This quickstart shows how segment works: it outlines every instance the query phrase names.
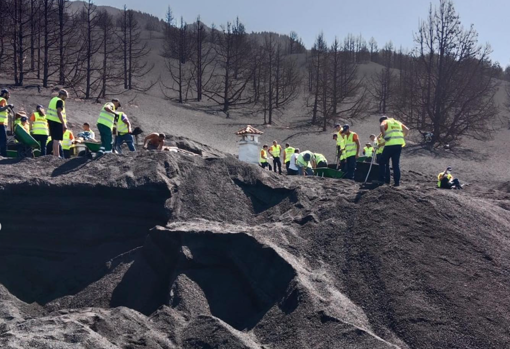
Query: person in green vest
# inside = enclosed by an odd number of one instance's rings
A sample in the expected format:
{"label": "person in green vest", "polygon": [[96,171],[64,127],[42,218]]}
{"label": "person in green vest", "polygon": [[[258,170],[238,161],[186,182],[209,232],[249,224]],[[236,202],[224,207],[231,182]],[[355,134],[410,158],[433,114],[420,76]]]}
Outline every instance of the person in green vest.
{"label": "person in green vest", "polygon": [[405,139],[410,129],[397,120],[384,116],[379,119],[380,125],[380,130],[385,142],[384,149],[379,161],[380,169],[384,169],[379,171],[379,184],[384,184],[382,183],[390,184],[391,175],[389,163],[390,159],[392,163],[394,178],[394,186],[397,187],[400,185],[400,179],[401,175],[400,170],[400,158],[402,149],[405,144]]}
{"label": "person in green vest", "polygon": [[356,167],[356,161],[359,156],[361,146],[358,135],[354,132],[350,130],[350,126],[346,124],[342,128],[342,137],[344,138],[345,146],[345,170],[346,174],[345,178],[348,179],[354,180]]}
{"label": "person in green vest", "polygon": [[373,149],[372,143],[366,143],[366,144],[363,150],[363,155],[368,159],[366,160],[370,162],[374,152],[374,147]]}
{"label": "person in green vest", "polygon": [[59,91],[58,96],[52,98],[49,104],[47,111],[46,116],[48,123],[49,131],[52,141],[53,156],[59,157],[59,150],[61,145],[60,143],[63,139],[64,134],[67,129],[67,120],[66,113],[65,102],[69,95],[66,90],[63,89]]}
{"label": "person in green vest", "polygon": [[326,168],[328,167],[328,163],[326,157],[322,154],[318,153],[314,153],[312,157],[312,168]]}
{"label": "person in green vest", "polygon": [[313,176],[314,173],[310,162],[312,159],[313,154],[311,151],[307,150],[302,152],[296,157],[296,165],[298,169],[298,175],[301,175],[305,176],[306,175]]}
{"label": "person in green vest", "polygon": [[10,97],[10,92],[6,89],[2,89],[0,93],[0,156],[7,157],[7,130],[9,126],[8,117],[9,110],[13,111],[14,105],[8,104],[8,100]]}
{"label": "person in green vest", "polygon": [[263,169],[267,167],[269,168],[269,171],[272,171],[272,166],[269,164],[268,159],[268,148],[269,148],[267,144],[265,144],[261,150],[260,154],[260,158],[259,161],[260,165]]}
{"label": "person in green vest", "polygon": [[103,107],[100,113],[97,123],[97,127],[100,133],[101,139],[101,146],[98,152],[97,156],[100,156],[106,153],[112,153],[113,133],[113,129],[119,115],[117,111],[121,106],[119,99],[115,98],[110,102],[106,103]]}
{"label": "person in green vest", "polygon": [[46,114],[42,105],[37,105],[36,110],[31,116],[32,127],[31,129],[32,135],[35,140],[39,142],[40,146],[40,156],[44,156],[47,155],[46,149],[46,145],[49,135],[48,120],[47,122]]}
{"label": "person in green vest", "polygon": [[122,153],[122,145],[124,142],[127,144],[130,151],[133,152],[136,150],[134,145],[134,141],[133,137],[131,133],[132,131],[132,127],[130,122],[126,114],[122,112],[119,112],[119,118],[117,124],[116,130],[117,134],[115,146],[116,151],[120,154]]}
{"label": "person in green vest", "polygon": [[269,149],[269,153],[273,159],[273,169],[276,174],[277,170],[280,175],[282,174],[282,169],[281,171],[282,164],[280,159],[282,150],[281,146],[278,144],[276,140],[275,141],[274,139],[273,144]]}
{"label": "person in green vest", "polygon": [[295,148],[291,147],[289,143],[287,143],[285,144],[284,155],[284,161],[287,173],[288,174],[289,174],[290,160],[295,151]]}
{"label": "person in green vest", "polygon": [[64,134],[63,139],[62,146],[64,157],[65,159],[69,159],[71,156],[71,149],[73,144],[74,138],[72,131],[68,129]]}
{"label": "person in green vest", "polygon": [[342,133],[342,128],[340,124],[335,124],[336,133],[333,135],[333,139],[336,143],[336,159],[337,169],[339,169],[343,170],[345,166],[346,155],[345,148],[345,142],[343,137],[342,136],[341,131]]}

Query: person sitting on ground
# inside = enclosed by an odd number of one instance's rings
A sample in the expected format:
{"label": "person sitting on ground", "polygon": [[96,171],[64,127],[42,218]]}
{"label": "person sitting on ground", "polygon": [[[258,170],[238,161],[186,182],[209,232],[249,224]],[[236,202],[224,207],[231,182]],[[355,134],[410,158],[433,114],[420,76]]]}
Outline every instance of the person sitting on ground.
{"label": "person sitting on ground", "polygon": [[294,153],[290,158],[288,172],[287,170],[288,175],[298,175],[298,168],[296,162],[297,156],[298,156],[300,152],[299,148],[295,148]]}
{"label": "person sitting on ground", "polygon": [[164,143],[165,139],[165,135],[164,134],[152,133],[145,138],[143,148],[149,150],[156,150],[160,151],[163,150]]}
{"label": "person sitting on ground", "polygon": [[83,126],[83,131],[77,134],[78,139],[79,138],[81,138],[85,141],[91,140],[95,140],[95,133],[90,129],[90,125],[88,123],[84,123]]}
{"label": "person sitting on ground", "polygon": [[298,170],[298,174],[301,175],[305,176],[306,175],[313,176],[314,173],[312,168],[310,162],[312,159],[313,154],[311,151],[307,150],[299,154],[296,159],[296,163]]}
{"label": "person sitting on ground", "polygon": [[312,157],[312,168],[327,168],[328,166],[327,160],[326,158],[323,154],[315,153],[314,153]]}
{"label": "person sitting on ground", "polygon": [[453,168],[449,167],[443,172],[439,173],[438,178],[438,188],[447,189],[461,189],[463,188],[458,179],[454,178],[451,173],[452,169]]}
{"label": "person sitting on ground", "polygon": [[260,165],[263,169],[267,167],[269,168],[269,171],[272,171],[272,166],[269,164],[268,159],[268,148],[269,148],[267,144],[265,144],[261,150],[260,154],[260,158],[259,161]]}

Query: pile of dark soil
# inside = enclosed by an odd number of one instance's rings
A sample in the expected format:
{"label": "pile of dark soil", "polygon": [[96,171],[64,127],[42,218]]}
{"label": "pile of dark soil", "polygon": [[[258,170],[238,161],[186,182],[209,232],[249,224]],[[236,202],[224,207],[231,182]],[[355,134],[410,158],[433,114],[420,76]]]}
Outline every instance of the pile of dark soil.
{"label": "pile of dark soil", "polygon": [[201,156],[171,152],[107,155],[96,161],[77,159],[64,162],[50,158],[0,161],[0,348],[132,348],[244,348],[248,349],[299,348],[506,348],[510,340],[510,197],[501,188],[448,191],[435,189],[433,182],[416,173],[405,171],[401,188],[381,187],[369,191],[350,181],[315,178],[290,178],[273,174],[183,139],[174,139],[178,146]]}

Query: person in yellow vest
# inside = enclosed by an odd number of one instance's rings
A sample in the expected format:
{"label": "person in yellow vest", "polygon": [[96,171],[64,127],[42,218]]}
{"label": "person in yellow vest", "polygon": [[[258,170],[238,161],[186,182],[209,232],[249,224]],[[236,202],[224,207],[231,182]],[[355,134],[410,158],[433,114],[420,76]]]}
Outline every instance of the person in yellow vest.
{"label": "person in yellow vest", "polygon": [[363,154],[367,159],[367,161],[371,161],[372,157],[374,153],[374,149],[372,145],[372,143],[366,143],[366,144],[363,150]]}
{"label": "person in yellow vest", "polygon": [[379,161],[379,184],[384,184],[382,183],[390,184],[391,176],[389,162],[391,158],[394,177],[394,186],[398,187],[400,184],[401,173],[400,172],[400,159],[402,148],[405,144],[405,138],[410,130],[403,124],[392,118],[384,116],[379,119],[380,125],[380,130],[385,142],[384,149]]}
{"label": "person in yellow vest", "polygon": [[438,174],[438,182],[437,184],[438,188],[447,189],[463,189],[463,188],[458,179],[454,178],[451,173],[453,168],[449,167],[445,170],[445,171]]}
{"label": "person in yellow vest", "polygon": [[273,145],[269,148],[269,152],[271,156],[273,159],[273,167],[275,174],[277,171],[277,166],[278,168],[278,172],[281,176],[282,172],[282,169],[281,171],[282,164],[280,159],[282,150],[281,146],[278,144],[276,140],[273,140]]}
{"label": "person in yellow vest", "polygon": [[259,162],[261,167],[264,169],[264,168],[268,167],[270,172],[272,169],[272,168],[268,161],[268,146],[266,143],[261,150]]}
{"label": "person in yellow vest", "polygon": [[328,165],[326,157],[322,154],[318,153],[314,153],[312,157],[312,168],[327,168],[328,166]]}
{"label": "person in yellow vest", "polygon": [[333,135],[333,139],[335,140],[336,144],[336,159],[337,169],[339,169],[343,170],[345,166],[346,155],[345,150],[345,143],[344,139],[341,134],[342,128],[340,124],[335,124],[335,128],[337,132]]}
{"label": "person in yellow vest", "polygon": [[8,100],[10,97],[10,92],[6,89],[2,89],[0,93],[0,156],[7,157],[7,131],[9,126],[8,117],[9,110],[13,111],[11,110],[15,107],[11,104],[8,104]]}
{"label": "person in yellow vest", "polygon": [[122,153],[122,145],[124,142],[127,144],[130,151],[133,152],[136,150],[134,145],[134,141],[133,137],[131,133],[132,131],[132,127],[130,122],[126,114],[122,112],[119,112],[119,116],[116,129],[117,133],[116,141],[115,146],[116,151],[120,154]]}
{"label": "person in yellow vest", "polygon": [[65,159],[69,159],[71,156],[71,149],[73,145],[74,137],[72,131],[68,129],[64,134],[62,144],[63,154]]}
{"label": "person in yellow vest", "polygon": [[106,153],[112,153],[113,133],[113,129],[119,114],[116,110],[121,107],[120,101],[115,98],[110,102],[106,103],[103,107],[100,113],[97,123],[97,127],[100,133],[102,143],[97,155],[100,156]]}
{"label": "person in yellow vest", "polygon": [[57,96],[51,99],[50,103],[47,110],[46,116],[48,123],[49,131],[52,141],[53,156],[59,157],[59,150],[61,145],[60,143],[63,139],[64,134],[67,129],[67,120],[66,113],[65,102],[69,95],[66,90],[60,90]]}
{"label": "person in yellow vest", "polygon": [[381,134],[376,138],[377,144],[376,157],[376,161],[379,165],[380,161],[380,158],[382,155],[384,148],[385,142],[384,138],[382,134]]}
{"label": "person in yellow vest", "polygon": [[301,152],[297,155],[296,160],[296,165],[298,169],[298,175],[307,176],[313,176],[314,174],[313,169],[311,163],[313,154],[311,151],[307,150],[302,152]]}
{"label": "person in yellow vest", "polygon": [[295,148],[291,147],[289,143],[287,143],[285,144],[284,153],[284,161],[286,168],[287,174],[289,174],[290,161],[292,156],[295,152]]}
{"label": "person in yellow vest", "polygon": [[48,123],[44,109],[42,105],[37,105],[36,110],[31,116],[30,120],[32,124],[31,132],[34,139],[39,142],[41,151],[40,155],[43,156],[47,155],[46,148],[46,144],[48,139],[49,133]]}
{"label": "person in yellow vest", "polygon": [[346,174],[345,178],[348,179],[354,180],[356,167],[356,161],[359,156],[361,146],[360,141],[358,135],[354,132],[350,130],[350,126],[347,124],[342,127],[342,137],[344,138],[345,146],[345,167],[343,170]]}

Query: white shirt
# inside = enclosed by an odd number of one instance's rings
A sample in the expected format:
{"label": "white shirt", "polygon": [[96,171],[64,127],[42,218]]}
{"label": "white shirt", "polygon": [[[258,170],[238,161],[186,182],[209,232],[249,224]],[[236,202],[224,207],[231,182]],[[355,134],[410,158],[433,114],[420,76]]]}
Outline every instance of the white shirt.
{"label": "white shirt", "polygon": [[297,171],[298,171],[298,169],[295,163],[296,162],[296,158],[299,154],[297,153],[295,153],[291,156],[289,168],[290,169]]}

